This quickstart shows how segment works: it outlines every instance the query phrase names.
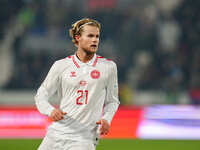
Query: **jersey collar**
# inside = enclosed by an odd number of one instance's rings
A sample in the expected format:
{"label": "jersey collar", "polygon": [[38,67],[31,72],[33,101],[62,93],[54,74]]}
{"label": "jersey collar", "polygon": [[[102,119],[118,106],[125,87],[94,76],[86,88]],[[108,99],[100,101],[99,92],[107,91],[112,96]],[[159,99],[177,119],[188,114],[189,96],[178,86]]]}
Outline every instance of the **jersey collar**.
{"label": "jersey collar", "polygon": [[76,55],[75,53],[73,56],[72,54],[72,60],[76,67],[79,68],[84,65],[89,65],[95,67],[97,62],[98,58],[96,54],[95,53],[93,57],[89,62],[85,63],[81,62]]}

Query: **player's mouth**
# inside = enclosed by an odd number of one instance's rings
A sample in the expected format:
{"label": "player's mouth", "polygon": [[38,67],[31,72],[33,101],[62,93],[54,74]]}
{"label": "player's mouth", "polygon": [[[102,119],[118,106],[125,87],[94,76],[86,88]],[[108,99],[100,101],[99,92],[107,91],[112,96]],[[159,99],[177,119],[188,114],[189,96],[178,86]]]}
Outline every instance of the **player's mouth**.
{"label": "player's mouth", "polygon": [[91,47],[96,48],[98,46],[96,44],[92,44]]}

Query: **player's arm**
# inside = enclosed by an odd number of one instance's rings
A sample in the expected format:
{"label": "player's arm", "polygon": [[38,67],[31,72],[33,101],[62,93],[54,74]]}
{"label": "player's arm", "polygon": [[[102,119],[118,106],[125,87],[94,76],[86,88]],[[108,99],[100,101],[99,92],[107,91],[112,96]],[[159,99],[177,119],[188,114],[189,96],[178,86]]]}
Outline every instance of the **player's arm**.
{"label": "player's arm", "polygon": [[118,94],[118,85],[117,72],[117,68],[115,63],[112,63],[111,69],[110,67],[109,70],[109,75],[107,87],[106,91],[107,93],[104,108],[104,114],[101,120],[97,122],[97,124],[101,124],[100,133],[103,134],[107,134],[109,132],[110,124],[114,115],[116,112],[120,103],[119,101]]}
{"label": "player's arm", "polygon": [[60,110],[55,108],[49,103],[49,99],[57,90],[59,86],[59,68],[56,62],[55,62],[51,68],[47,76],[42,84],[38,90],[36,95],[35,98],[35,102],[38,109],[40,113],[45,114],[43,115],[48,115],[53,121],[57,121],[63,119],[63,115],[66,115]]}

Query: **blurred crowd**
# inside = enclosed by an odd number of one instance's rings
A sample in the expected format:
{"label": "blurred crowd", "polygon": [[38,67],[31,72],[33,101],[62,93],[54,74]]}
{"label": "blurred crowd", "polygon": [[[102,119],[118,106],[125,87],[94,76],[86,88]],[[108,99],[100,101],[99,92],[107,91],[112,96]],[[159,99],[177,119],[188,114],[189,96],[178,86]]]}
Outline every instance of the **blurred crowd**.
{"label": "blurred crowd", "polygon": [[0,3],[0,40],[2,39],[4,35],[4,31],[7,25],[9,20],[13,18],[18,12],[19,14],[20,9],[24,6],[24,4],[23,0],[14,0],[10,1],[6,0],[1,0]]}
{"label": "blurred crowd", "polygon": [[194,97],[194,103],[199,102],[195,100],[200,98],[200,43],[198,42],[200,38],[200,14],[198,11],[200,5],[200,1],[184,0],[133,0],[100,0],[88,0],[84,1],[80,0],[75,1],[71,0],[45,0],[41,1],[37,0],[17,0],[13,1],[5,1],[4,6],[12,7],[13,11],[11,15],[10,8],[0,7],[0,26],[3,27],[5,21],[12,17],[16,17],[24,24],[28,24],[26,31],[20,36],[16,38],[13,51],[15,58],[15,66],[14,75],[4,87],[6,89],[36,89],[41,83],[53,62],[58,59],[63,58],[74,53],[75,49],[68,34],[68,30],[73,22],[84,17],[90,17],[97,20],[102,24],[101,39],[99,50],[99,54],[114,60],[118,66],[118,72],[121,98],[129,100],[131,96],[131,91],[138,90],[157,90],[166,91],[172,100],[176,99],[177,93],[181,91],[189,91],[191,97]]}

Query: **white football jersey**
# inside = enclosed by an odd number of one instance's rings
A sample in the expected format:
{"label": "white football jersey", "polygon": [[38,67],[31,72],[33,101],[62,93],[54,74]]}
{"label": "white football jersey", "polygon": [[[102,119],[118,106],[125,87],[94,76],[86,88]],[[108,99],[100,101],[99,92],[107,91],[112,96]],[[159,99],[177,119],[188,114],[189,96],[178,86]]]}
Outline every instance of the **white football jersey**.
{"label": "white football jersey", "polygon": [[118,93],[117,72],[117,68],[115,63],[102,57],[95,54],[93,58],[87,63],[84,63],[79,60],[76,55],[73,55],[63,59],[56,61],[51,68],[46,78],[38,90],[35,97],[36,105],[39,111],[43,114],[50,116],[50,115],[54,108],[48,101],[51,96],[57,91],[60,101],[60,108],[62,111],[67,113],[63,120],[57,121],[52,123],[49,128],[57,130],[64,134],[66,133],[70,139],[76,138],[76,140],[88,138],[89,139],[93,136],[91,131],[95,130],[97,127],[96,122],[102,118],[106,120],[110,123],[117,109],[119,104]]}

